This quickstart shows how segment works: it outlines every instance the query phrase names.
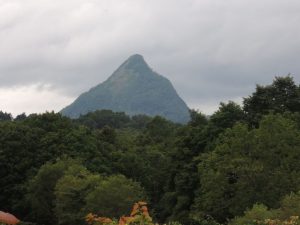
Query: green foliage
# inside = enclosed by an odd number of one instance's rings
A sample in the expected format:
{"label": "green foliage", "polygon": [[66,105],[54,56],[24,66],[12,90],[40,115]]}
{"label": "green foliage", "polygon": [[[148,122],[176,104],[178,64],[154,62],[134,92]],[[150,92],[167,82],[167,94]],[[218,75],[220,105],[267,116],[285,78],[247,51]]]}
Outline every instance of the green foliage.
{"label": "green foliage", "polygon": [[151,143],[156,143],[167,142],[167,139],[172,137],[174,134],[174,132],[178,126],[171,122],[161,117],[157,116],[156,115],[146,126],[146,128],[143,134],[146,136],[148,144]]}
{"label": "green foliage", "polygon": [[36,140],[40,140],[42,136],[42,131],[38,128],[32,128],[26,125],[9,122],[10,123],[0,123],[0,178],[0,193],[1,191],[0,199],[2,210],[9,211],[13,211],[22,206],[20,206],[24,191],[23,183],[25,183],[28,177],[32,176],[35,172],[35,169],[40,167],[45,162],[43,159],[43,154]]}
{"label": "green foliage", "polygon": [[27,117],[25,113],[24,113],[17,115],[14,120],[15,121],[22,121],[26,119]]}
{"label": "green foliage", "polygon": [[241,107],[237,104],[231,101],[230,100],[227,104],[222,102],[221,102],[218,110],[210,117],[209,122],[207,128],[206,135],[208,139],[207,141],[208,145],[207,144],[206,148],[213,148],[215,143],[214,142],[222,132],[224,132],[226,129],[231,128],[238,122],[243,122],[245,118],[245,115]]}
{"label": "green foliage", "polygon": [[244,117],[244,113],[240,106],[237,104],[231,101],[230,100],[227,104],[222,102],[221,101],[219,109],[210,117],[210,123],[211,123],[217,127],[224,129],[232,127],[236,122],[238,122],[243,121]]}
{"label": "green foliage", "polygon": [[198,156],[210,149],[218,135],[228,128],[231,128],[237,122],[243,120],[243,112],[240,106],[232,102],[227,103],[229,104],[221,103],[219,110],[208,119],[207,117],[200,113],[195,111],[191,111],[191,120],[188,126],[178,129],[177,137],[173,151],[170,155],[171,159],[169,178],[165,193],[160,202],[159,207],[162,217],[167,217],[168,220],[175,220],[187,224],[192,223],[192,220],[189,215],[195,196],[195,190],[200,186],[200,181],[197,170],[197,165],[199,162]]}
{"label": "green foliage", "polygon": [[121,175],[115,175],[107,178],[102,181],[96,186],[94,190],[89,193],[88,194],[85,199],[86,203],[85,211],[88,212],[96,213],[100,215],[104,215],[111,218],[117,218],[128,213],[134,203],[142,200],[146,200],[146,196],[143,189],[141,188],[140,184],[128,179]]}
{"label": "green foliage", "polygon": [[182,225],[180,222],[176,221],[171,221],[167,223],[165,224],[167,225]]}
{"label": "green foliage", "polygon": [[282,219],[285,220],[292,216],[296,216],[300,215],[300,191],[299,191],[296,193],[293,192],[285,196],[282,200],[280,204],[280,208],[276,210],[272,210],[275,211],[277,215],[276,218]]}
{"label": "green foliage", "polygon": [[28,185],[27,201],[31,212],[28,216],[27,220],[35,221],[39,224],[59,224],[63,225],[68,224],[83,224],[85,215],[89,212],[101,213],[101,215],[107,215],[113,217],[117,217],[128,212],[132,204],[137,201],[147,199],[144,190],[138,183],[128,179],[121,175],[116,176],[104,177],[90,172],[77,161],[70,159],[59,160],[55,163],[48,163],[42,166],[35,177],[31,179]]}
{"label": "green foliage", "polygon": [[88,114],[82,115],[80,116],[77,121],[78,122],[92,128],[98,128],[100,129],[106,126],[117,128],[125,127],[130,121],[130,117],[125,114],[126,113],[120,112],[114,112],[111,110],[97,110],[97,111],[86,113]]}
{"label": "green foliage", "polygon": [[190,110],[190,114],[191,118],[188,124],[189,125],[193,127],[201,126],[206,125],[207,125],[208,121],[207,117],[203,114],[202,113],[195,110]]}
{"label": "green foliage", "polygon": [[211,217],[209,216],[204,217],[206,218],[200,217],[199,217],[192,215],[191,217],[190,215],[192,223],[190,224],[203,225],[222,225],[219,223]]}
{"label": "green foliage", "polygon": [[[235,225],[254,224],[258,224],[258,223],[262,224],[266,223],[264,221],[274,221],[280,222],[276,220],[286,221],[290,221],[290,219],[296,215],[296,216],[300,215],[300,192],[296,193],[292,193],[285,196],[284,197],[280,203],[280,207],[275,209],[269,209],[265,206],[261,204],[257,204],[253,205],[252,209],[246,210],[243,216],[237,217],[233,219],[229,222],[229,225]],[[270,224],[274,224],[276,223],[272,223]],[[293,223],[289,223],[287,224],[291,224]]]}
{"label": "green foliage", "polygon": [[262,120],[259,128],[249,131],[247,125],[239,124],[232,129],[226,131],[220,138],[214,151],[204,154],[200,157],[199,174],[201,185],[197,192],[194,207],[195,212],[208,214],[220,221],[224,221],[229,218],[235,215],[241,215],[243,211],[257,202],[263,203],[269,207],[278,207],[280,198],[291,191],[299,190],[300,186],[299,180],[300,168],[298,163],[300,155],[300,132],[296,127],[294,122],[279,115],[269,115]]}
{"label": "green foliage", "polygon": [[31,127],[38,127],[38,128],[48,132],[54,132],[60,130],[69,129],[73,127],[72,121],[68,118],[61,115],[57,113],[51,112],[46,112],[48,113],[40,114],[32,114],[28,116],[24,122],[24,124],[25,124]]}
{"label": "green foliage", "polygon": [[131,117],[131,124],[130,126],[136,129],[141,129],[145,128],[147,124],[151,121],[151,117],[144,115],[135,115]]}
{"label": "green foliage", "polygon": [[59,225],[64,225],[71,224],[75,225],[84,224],[84,218],[87,213],[84,209],[85,205],[85,198],[88,194],[94,190],[96,186],[100,183],[102,178],[98,175],[94,175],[90,173],[87,169],[79,165],[73,165],[68,168],[63,177],[59,179],[55,187],[55,207],[54,209]]}
{"label": "green foliage", "polygon": [[28,188],[28,193],[26,197],[30,210],[29,219],[38,222],[39,224],[43,224],[48,225],[57,224],[57,220],[54,215],[55,197],[55,188],[57,183],[64,175],[68,169],[72,166],[78,165],[78,163],[73,160],[67,159],[59,160],[56,164],[48,163],[42,166],[39,170],[36,176],[29,181]]}
{"label": "green foliage", "polygon": [[255,221],[259,221],[257,220],[263,221],[267,219],[272,219],[276,217],[276,214],[268,209],[265,205],[261,204],[256,204],[250,209],[245,211],[244,216],[235,218],[229,222],[229,225],[238,225],[255,224]]}
{"label": "green foliage", "polygon": [[257,84],[256,90],[252,95],[244,99],[244,111],[246,112],[247,120],[253,125],[257,126],[262,116],[267,114],[271,111],[278,113],[283,113],[287,111],[294,112],[300,112],[300,86],[296,85],[292,77],[288,75],[289,76],[283,77],[276,77],[271,85],[262,86]]}
{"label": "green foliage", "polygon": [[275,219],[261,222],[267,225],[273,224],[293,223],[291,216],[300,214],[299,202],[300,178],[300,129],[299,88],[290,77],[276,78],[272,85],[259,86],[253,95],[245,99],[243,108],[233,102],[221,103],[219,108],[212,116],[206,116],[197,111],[191,110],[191,121],[185,125],[176,124],[158,116],[153,118],[143,115],[130,117],[122,113],[116,113],[109,110],[97,111],[73,120],[52,112],[42,114],[22,115],[14,120],[7,118],[8,113],[2,113],[7,119],[0,123],[0,194],[1,210],[12,212],[19,218],[42,225],[83,224],[86,213],[92,212],[106,216],[118,217],[129,212],[132,202],[147,198],[150,204],[154,221],[161,223],[176,221],[183,224],[204,225],[217,225],[221,222],[235,224],[251,224],[254,217],[260,221],[266,218]]}
{"label": "green foliage", "polygon": [[12,119],[12,115],[11,114],[6,112],[0,111],[0,122],[3,121],[11,121]]}

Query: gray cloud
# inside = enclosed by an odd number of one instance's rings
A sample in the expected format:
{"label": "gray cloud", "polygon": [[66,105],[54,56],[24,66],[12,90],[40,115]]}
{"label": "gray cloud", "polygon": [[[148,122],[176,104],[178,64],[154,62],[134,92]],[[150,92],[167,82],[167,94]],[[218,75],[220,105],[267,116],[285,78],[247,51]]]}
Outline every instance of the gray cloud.
{"label": "gray cloud", "polygon": [[[291,73],[299,83],[300,67],[299,61],[300,47],[300,32],[298,28],[300,19],[300,2],[296,0],[177,0],[121,0],[62,0],[58,1],[44,0],[0,0],[0,89],[4,90],[17,87],[32,87],[38,85],[46,86],[48,91],[53,91],[69,101],[84,91],[104,80],[130,55],[136,53],[142,54],[153,69],[171,80],[180,95],[192,107],[196,107],[205,112],[210,112],[215,109],[220,101],[237,100],[250,94],[254,89],[256,83],[269,84],[275,75],[284,75]],[[53,101],[48,106],[58,110],[64,102]]]}

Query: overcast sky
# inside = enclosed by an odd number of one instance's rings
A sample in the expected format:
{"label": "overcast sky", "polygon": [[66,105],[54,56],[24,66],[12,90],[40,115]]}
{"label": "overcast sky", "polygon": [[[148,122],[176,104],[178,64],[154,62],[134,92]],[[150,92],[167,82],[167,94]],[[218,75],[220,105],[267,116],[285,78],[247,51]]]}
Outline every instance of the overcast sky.
{"label": "overcast sky", "polygon": [[190,108],[198,109],[203,112],[209,114],[216,110],[221,101],[233,100],[239,102],[254,91],[256,84],[270,84],[275,76],[292,74],[298,84],[300,78],[300,0],[294,0],[0,0],[0,109],[14,114],[50,111],[57,111],[69,104],[80,94],[108,78],[117,67],[132,54],[138,53],[143,55],[150,67],[170,80],[179,94],[186,102]]}

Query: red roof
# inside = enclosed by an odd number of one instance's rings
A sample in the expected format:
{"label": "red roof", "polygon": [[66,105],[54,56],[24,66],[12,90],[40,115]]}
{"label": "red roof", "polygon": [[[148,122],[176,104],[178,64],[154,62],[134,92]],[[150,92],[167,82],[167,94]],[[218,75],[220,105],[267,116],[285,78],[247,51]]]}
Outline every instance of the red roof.
{"label": "red roof", "polygon": [[18,219],[13,215],[9,213],[6,213],[2,211],[0,211],[0,223],[4,223],[10,225],[14,225],[19,223],[21,221]]}

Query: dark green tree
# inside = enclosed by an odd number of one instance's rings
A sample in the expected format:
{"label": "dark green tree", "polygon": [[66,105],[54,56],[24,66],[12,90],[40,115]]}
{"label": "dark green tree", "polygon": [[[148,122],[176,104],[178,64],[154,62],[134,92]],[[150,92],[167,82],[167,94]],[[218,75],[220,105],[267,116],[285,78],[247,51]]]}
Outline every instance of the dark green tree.
{"label": "dark green tree", "polygon": [[97,185],[95,189],[88,194],[85,199],[86,203],[85,211],[95,213],[102,216],[113,218],[118,218],[124,215],[128,215],[134,203],[139,201],[143,201],[148,200],[143,189],[140,184],[129,179],[124,176],[120,175],[115,175],[104,179]]}
{"label": "dark green tree", "polygon": [[300,112],[300,87],[296,85],[292,77],[289,75],[285,77],[276,77],[271,85],[261,86],[263,85],[256,85],[256,91],[246,98],[244,98],[244,111],[246,112],[246,116],[249,123],[254,126],[257,126],[262,116],[267,114],[271,111],[278,113],[282,113],[287,111],[294,112]]}
{"label": "dark green tree", "polygon": [[0,111],[0,122],[3,121],[11,121],[12,119],[12,115],[11,114],[6,112]]}
{"label": "dark green tree", "polygon": [[38,223],[38,224],[51,225],[57,224],[57,219],[54,213],[55,201],[55,188],[57,183],[64,175],[70,167],[79,167],[78,162],[68,159],[58,160],[56,163],[47,163],[40,168],[36,176],[29,181],[27,190],[26,199],[30,208],[30,213],[27,217],[28,220],[34,221]]}
{"label": "dark green tree", "polygon": [[14,120],[15,121],[22,121],[26,119],[27,117],[25,113],[24,113],[17,115]]}
{"label": "dark green tree", "polygon": [[24,192],[24,184],[28,178],[34,175],[37,167],[38,168],[45,162],[43,158],[43,153],[40,148],[38,141],[42,138],[43,132],[40,128],[31,128],[25,125],[10,122],[8,123],[0,123],[0,194],[1,192],[0,199],[2,210],[6,211],[15,212],[17,216],[23,216],[25,208],[23,212],[21,198],[22,200]]}
{"label": "dark green tree", "polygon": [[77,121],[78,122],[92,128],[96,128],[100,129],[106,126],[108,126],[114,128],[120,128],[124,127],[128,125],[130,121],[130,117],[125,114],[126,113],[120,112],[114,112],[111,110],[99,110],[92,112],[88,113],[85,115],[81,115]]}
{"label": "dark green tree", "polygon": [[87,195],[93,191],[100,183],[102,179],[101,176],[90,173],[87,169],[80,165],[71,165],[67,170],[63,176],[57,182],[55,188],[55,206],[54,211],[57,218],[57,224],[62,225],[70,225],[68,224],[77,225],[82,225],[86,223],[84,219],[88,212],[84,209],[86,205],[85,199]]}
{"label": "dark green tree", "polygon": [[280,115],[269,115],[262,120],[259,128],[249,131],[247,125],[238,124],[233,128],[226,131],[220,138],[214,151],[204,154],[200,157],[199,172],[199,177],[201,185],[197,192],[197,196],[193,208],[194,213],[200,216],[210,215],[219,221],[223,222],[234,216],[241,215],[243,211],[257,202],[262,203],[269,207],[278,207],[281,198],[291,191],[297,191],[300,187],[300,167],[298,163],[300,155],[300,134],[295,122]]}
{"label": "dark green tree", "polygon": [[226,103],[221,102],[218,110],[214,113],[213,113],[209,119],[209,123],[208,124],[206,133],[208,138],[207,142],[208,144],[207,148],[211,147],[213,144],[215,139],[217,139],[219,135],[220,134],[226,130],[226,129],[231,128],[238,122],[243,122],[245,119],[245,115],[241,107],[237,104],[235,102],[229,101],[230,102]]}

